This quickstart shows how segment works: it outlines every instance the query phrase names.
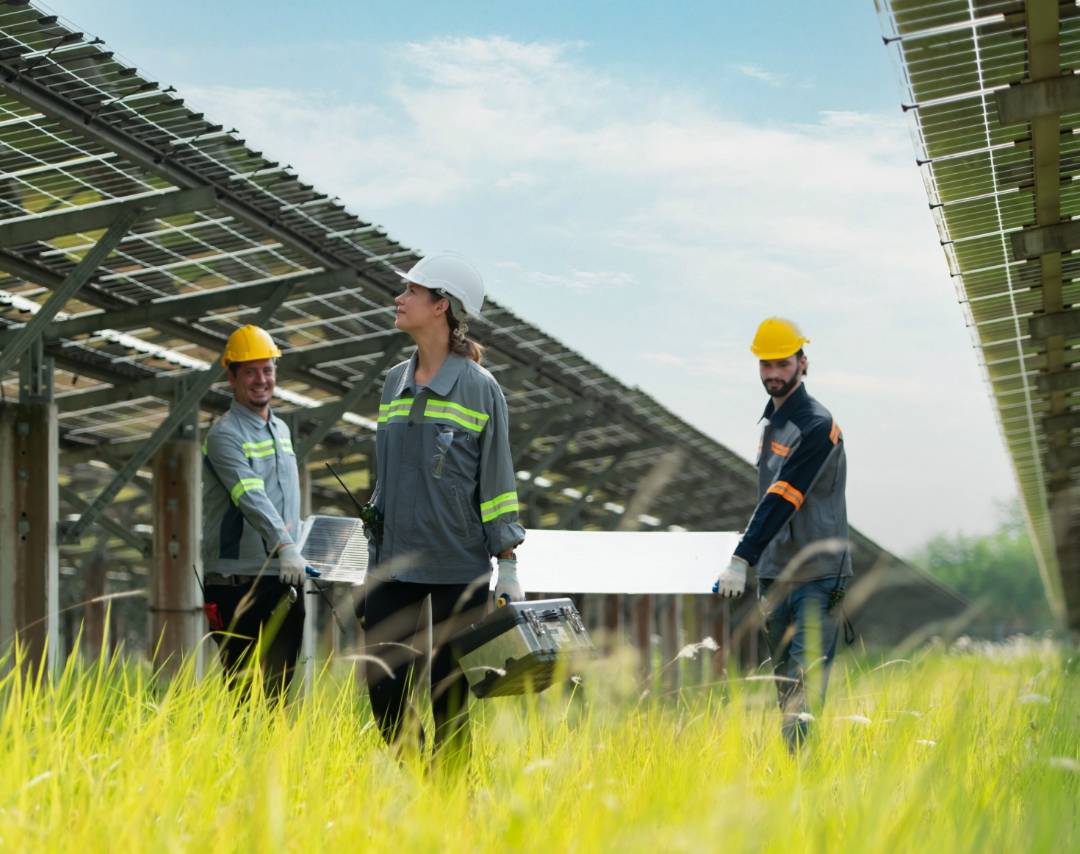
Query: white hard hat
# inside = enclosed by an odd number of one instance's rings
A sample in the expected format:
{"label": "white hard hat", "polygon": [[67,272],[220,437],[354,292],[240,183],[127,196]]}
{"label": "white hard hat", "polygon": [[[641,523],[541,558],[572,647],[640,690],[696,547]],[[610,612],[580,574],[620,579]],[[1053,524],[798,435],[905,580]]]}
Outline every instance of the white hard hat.
{"label": "white hard hat", "polygon": [[470,261],[460,254],[453,252],[440,252],[426,256],[419,261],[407,272],[401,275],[408,281],[429,289],[441,291],[458,303],[469,314],[479,317],[485,296],[484,284],[480,273]]}

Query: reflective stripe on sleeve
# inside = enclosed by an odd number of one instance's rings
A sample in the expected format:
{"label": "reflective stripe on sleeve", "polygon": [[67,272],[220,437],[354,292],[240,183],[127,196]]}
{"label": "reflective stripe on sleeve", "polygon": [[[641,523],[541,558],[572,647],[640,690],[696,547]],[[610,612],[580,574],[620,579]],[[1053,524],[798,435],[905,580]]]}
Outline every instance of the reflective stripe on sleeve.
{"label": "reflective stripe on sleeve", "polygon": [[767,494],[776,494],[793,504],[798,511],[804,502],[804,497],[803,493],[796,489],[788,483],[784,481],[778,481],[769,487]]}
{"label": "reflective stripe on sleeve", "polygon": [[259,478],[243,478],[232,487],[230,494],[232,500],[234,504],[238,504],[240,497],[247,492],[256,490],[261,491],[265,491],[265,483],[263,479]]}
{"label": "reflective stripe on sleeve", "polygon": [[835,445],[839,442],[842,437],[842,431],[839,425],[834,421],[833,421],[830,433],[830,441]]}
{"label": "reflective stripe on sleeve", "polygon": [[517,512],[519,508],[518,497],[516,491],[510,491],[502,494],[480,505],[482,522],[487,523],[502,515],[513,512]]}
{"label": "reflective stripe on sleeve", "polygon": [[782,457],[786,457],[791,453],[791,448],[774,441],[771,441],[771,449],[774,454]]}

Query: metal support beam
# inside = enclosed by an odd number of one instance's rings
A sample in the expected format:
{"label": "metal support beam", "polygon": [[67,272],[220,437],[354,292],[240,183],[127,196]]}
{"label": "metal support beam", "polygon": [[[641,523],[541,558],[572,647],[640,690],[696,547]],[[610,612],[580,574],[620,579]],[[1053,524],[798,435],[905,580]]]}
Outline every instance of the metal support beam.
{"label": "metal support beam", "polygon": [[1068,447],[1050,448],[1045,456],[1047,468],[1054,471],[1065,471],[1075,468],[1080,467],[1080,446],[1066,446]]}
{"label": "metal support beam", "polygon": [[542,435],[544,430],[558,419],[567,415],[566,407],[561,404],[553,404],[545,410],[531,414],[531,422],[525,430],[514,435],[511,444],[511,453],[515,466],[520,466],[522,457],[528,450],[534,441]]}
{"label": "metal support beam", "polygon": [[569,445],[578,431],[572,430],[568,435],[556,441],[553,446],[543,458],[534,466],[530,469],[532,476],[529,480],[522,483],[518,489],[519,499],[526,499],[536,488],[536,478],[542,475],[553,467],[569,449]]}
{"label": "metal support beam", "polygon": [[581,510],[588,500],[589,496],[612,476],[613,471],[624,456],[620,453],[613,456],[607,464],[597,469],[592,475],[581,491],[581,495],[565,508],[558,519],[557,527],[561,529],[571,528],[577,520]]}
{"label": "metal support beam", "polygon": [[[170,413],[141,447],[133,455],[76,523],[64,524],[62,534],[65,542],[76,542],[137,470],[143,466],[165,441],[172,437],[177,428],[181,426],[212,384],[220,378],[224,370],[216,361],[209,369],[191,377],[189,386]],[[278,287],[254,320],[255,325],[264,325],[288,296],[292,286],[285,284]]]}
{"label": "metal support beam", "polygon": [[1080,219],[1046,225],[1029,227],[1009,234],[1014,259],[1018,261],[1036,259],[1052,253],[1067,253],[1080,248]]}
{"label": "metal support beam", "polygon": [[[53,323],[43,334],[47,340],[71,339],[81,335],[94,334],[105,328],[124,331],[154,325],[165,320],[176,318],[192,321],[211,311],[226,309],[237,306],[260,304],[268,293],[281,284],[292,283],[296,289],[308,294],[325,293],[355,285],[357,280],[355,272],[350,270],[337,270],[329,272],[223,287],[191,294],[167,297],[126,309],[89,312]],[[0,347],[4,347],[21,329],[17,328],[0,331]]]}
{"label": "metal support beam", "polygon": [[[3,88],[23,103],[52,117],[81,135],[90,135],[97,143],[115,151],[129,161],[183,188],[194,188],[207,185],[205,176],[178,161],[167,146],[155,146],[88,113],[85,109],[34,79],[24,74],[8,60],[0,60],[0,75],[3,79]],[[213,184],[218,196],[217,208],[305,255],[327,270],[349,266],[347,260],[294,230],[279,224],[276,213],[257,207],[237,194],[227,181]],[[388,295],[396,292],[397,284],[368,275],[367,280],[379,291]],[[386,260],[373,256],[369,262],[383,272],[390,266]]]}
{"label": "metal support beam", "polygon": [[1066,75],[1031,81],[994,92],[1000,123],[1006,125],[1027,122],[1038,116],[1080,112],[1080,76],[1071,73]]}
{"label": "metal support beam", "polygon": [[365,395],[366,395],[385,369],[392,363],[400,351],[396,348],[390,346],[384,353],[377,357],[360,378],[338,402],[320,408],[320,420],[316,427],[305,435],[297,445],[297,456],[302,459],[329,433],[345,413]]}
{"label": "metal support beam", "polygon": [[130,200],[121,199],[78,209],[8,220],[0,225],[0,246],[18,246],[22,244],[47,241],[60,236],[109,228],[121,217],[132,211],[136,213],[134,222],[165,218],[211,208],[216,205],[216,195],[211,187],[201,187],[189,190],[182,190]]}
{"label": "metal support beam", "polygon": [[[1080,309],[1071,309],[1033,316],[1029,321],[1029,334],[1036,339],[1044,339],[1053,336],[1060,336],[1069,337],[1080,336]],[[1080,226],[1080,220],[1076,223]]]}
{"label": "metal support beam", "polygon": [[405,342],[404,334],[395,329],[375,334],[365,339],[342,341],[295,350],[286,351],[278,361],[278,370],[283,371],[293,371],[328,363],[341,361],[375,353],[379,353],[391,348],[397,353]]}
{"label": "metal support beam", "polygon": [[1046,394],[1071,391],[1080,388],[1080,369],[1071,369],[1054,373],[1038,375],[1036,379],[1037,387],[1041,393]]}
{"label": "metal support beam", "polygon": [[49,324],[53,318],[91,277],[129,229],[139,215],[141,209],[133,209],[124,212],[75,267],[34,316],[7,345],[0,354],[0,376],[13,367],[21,355]]}
{"label": "metal support beam", "polygon": [[1047,416],[1043,420],[1043,424],[1044,430],[1047,434],[1076,429],[1080,429],[1080,411],[1066,412],[1060,414]]}
{"label": "metal support beam", "polygon": [[[98,527],[135,549],[144,557],[149,557],[152,550],[152,543],[150,539],[134,532],[103,513],[95,520]],[[73,489],[64,485],[59,485],[59,497],[76,512],[83,514],[90,505]]]}

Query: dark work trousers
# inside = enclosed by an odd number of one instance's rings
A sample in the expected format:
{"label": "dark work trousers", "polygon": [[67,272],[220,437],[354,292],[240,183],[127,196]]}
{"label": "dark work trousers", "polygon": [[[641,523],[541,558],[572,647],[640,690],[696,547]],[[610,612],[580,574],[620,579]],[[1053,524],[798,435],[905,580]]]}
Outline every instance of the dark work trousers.
{"label": "dark work trousers", "polygon": [[[372,709],[386,743],[394,743],[403,733],[410,692],[425,651],[426,623],[423,606],[430,596],[432,629],[430,674],[433,718],[435,723],[434,747],[437,754],[456,764],[465,762],[469,756],[468,701],[468,683],[448,643],[452,636],[485,613],[488,600],[488,585],[485,578],[470,585],[454,584],[438,585],[368,579],[364,604],[365,653],[375,659],[366,662],[365,672]],[[416,713],[416,723],[422,750],[423,733]]]}
{"label": "dark work trousers", "polygon": [[260,662],[266,695],[273,700],[282,700],[287,693],[301,645],[305,613],[303,589],[297,589],[295,601],[290,602],[290,587],[273,578],[264,577],[255,581],[237,585],[206,584],[205,602],[216,604],[225,631],[212,633],[218,645],[227,684],[231,689],[243,684],[243,672],[257,643],[261,644]]}
{"label": "dark work trousers", "polygon": [[790,751],[795,752],[805,740],[809,732],[810,710],[806,695],[807,672],[810,667],[821,668],[814,675],[820,686],[817,701],[819,705],[824,702],[829,674],[836,649],[840,623],[840,609],[835,607],[837,596],[841,595],[848,580],[829,577],[806,582],[774,584],[770,579],[759,580],[758,594],[775,676],[779,677],[777,684],[778,699],[782,715],[782,731]]}

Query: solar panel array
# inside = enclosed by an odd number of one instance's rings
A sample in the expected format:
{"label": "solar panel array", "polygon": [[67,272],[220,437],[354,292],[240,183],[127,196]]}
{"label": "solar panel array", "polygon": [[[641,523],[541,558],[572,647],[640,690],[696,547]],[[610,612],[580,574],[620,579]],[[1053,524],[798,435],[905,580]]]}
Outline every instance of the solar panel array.
{"label": "solar panel array", "polygon": [[[143,206],[173,204],[138,221],[45,334],[46,353],[56,361],[55,394],[59,407],[65,508],[72,512],[162,422],[186,377],[216,360],[230,331],[253,318],[273,293],[290,288],[268,327],[285,352],[279,364],[279,413],[292,418],[299,437],[317,429],[331,407],[358,382],[370,387],[308,456],[318,494],[334,500],[317,463],[333,459],[345,473],[368,471],[380,379],[393,361],[404,357],[408,340],[394,330],[390,299],[399,289],[399,272],[419,256],[298,177],[293,169],[248,145],[237,130],[213,122],[180,96],[124,62],[97,39],[22,0],[0,3],[0,348],[12,338],[102,236],[100,208],[122,202]],[[754,504],[755,480],[752,466],[635,388],[628,387],[549,335],[490,299],[470,332],[488,347],[487,363],[507,394],[523,495],[532,525],[612,528],[634,510],[640,484],[648,473],[664,474],[665,484],[643,514],[645,527],[729,530],[743,526]],[[129,531],[145,522],[147,481],[138,479],[118,496]],[[203,426],[230,403],[227,389],[219,384],[201,400]],[[67,211],[75,225],[60,235],[41,230]],[[212,193],[210,204],[185,207],[182,201],[199,192]],[[881,550],[861,536],[863,559],[872,564]],[[7,399],[18,396],[15,374],[2,377]]]}
{"label": "solar panel array", "polygon": [[[1080,103],[1074,101],[1056,109],[1031,108],[1033,80],[1068,87],[1080,61],[1080,12],[1075,3],[1052,0],[889,0],[881,6],[886,41],[900,62],[905,110],[914,120],[917,157],[950,272],[982,362],[1031,525],[1044,579],[1053,602],[1067,610],[1069,624],[1080,629],[1080,500],[1077,496],[1080,430],[1076,391],[1080,390],[1080,330],[1073,307],[1080,303],[1080,255],[1061,241],[1032,253],[1019,242],[1045,234],[1038,227],[1067,223],[1080,213]],[[1027,103],[1027,115],[1010,108],[1019,98]]]}

